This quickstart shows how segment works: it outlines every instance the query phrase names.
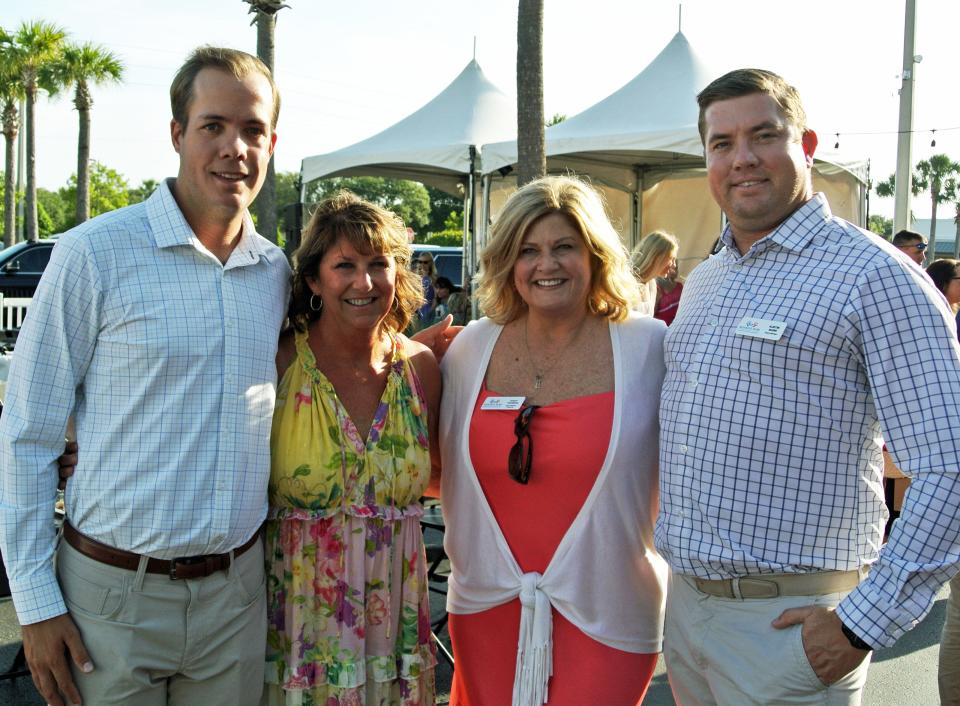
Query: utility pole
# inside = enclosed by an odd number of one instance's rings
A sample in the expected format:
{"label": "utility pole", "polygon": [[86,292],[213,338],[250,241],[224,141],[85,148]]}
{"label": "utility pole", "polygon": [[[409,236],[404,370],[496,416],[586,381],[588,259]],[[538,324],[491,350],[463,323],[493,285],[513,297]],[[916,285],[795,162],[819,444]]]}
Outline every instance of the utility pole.
{"label": "utility pole", "polygon": [[[915,68],[920,59],[915,52],[916,0],[906,0],[902,73],[902,83],[900,91],[897,160],[895,176],[895,205],[893,233],[910,227],[910,204],[912,192],[912,152]],[[929,245],[930,260],[934,257],[935,245],[932,241]]]}

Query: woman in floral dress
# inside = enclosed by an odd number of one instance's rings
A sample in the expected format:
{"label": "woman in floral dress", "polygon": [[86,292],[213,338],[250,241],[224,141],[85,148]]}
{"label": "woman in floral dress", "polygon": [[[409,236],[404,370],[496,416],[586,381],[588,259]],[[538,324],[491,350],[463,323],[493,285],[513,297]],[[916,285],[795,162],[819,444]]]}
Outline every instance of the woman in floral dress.
{"label": "woman in floral dress", "polygon": [[271,514],[266,529],[268,633],[265,704],[335,706],[431,706],[434,702],[435,653],[430,637],[426,568],[419,518],[422,512],[419,501],[430,481],[440,389],[439,369],[431,351],[401,335],[422,299],[420,278],[409,269],[410,250],[402,224],[392,214],[344,192],[321,204],[305,230],[303,242],[297,253],[289,316],[294,329],[282,337],[278,357],[278,394],[272,434]]}

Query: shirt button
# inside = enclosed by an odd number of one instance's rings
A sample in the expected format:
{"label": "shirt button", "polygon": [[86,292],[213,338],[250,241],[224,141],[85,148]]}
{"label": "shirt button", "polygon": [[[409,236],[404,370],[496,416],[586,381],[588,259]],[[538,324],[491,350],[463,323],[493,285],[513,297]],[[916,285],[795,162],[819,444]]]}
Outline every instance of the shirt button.
{"label": "shirt button", "polygon": [[233,320],[229,319],[226,322],[226,326],[228,329],[232,329],[235,325]]}
{"label": "shirt button", "polygon": [[693,377],[689,379],[689,384],[691,388],[696,388],[698,384],[698,380],[694,377]]}
{"label": "shirt button", "polygon": [[680,453],[685,454],[686,454],[688,450],[688,446],[684,444],[680,444],[682,445],[679,445],[679,449]]}

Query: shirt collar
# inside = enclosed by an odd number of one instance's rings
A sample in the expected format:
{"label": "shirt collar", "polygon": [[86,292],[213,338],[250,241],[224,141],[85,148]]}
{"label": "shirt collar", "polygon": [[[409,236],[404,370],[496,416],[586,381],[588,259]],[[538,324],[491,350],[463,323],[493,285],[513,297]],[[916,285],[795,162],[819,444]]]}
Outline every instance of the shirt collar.
{"label": "shirt collar", "polygon": [[[157,246],[162,249],[171,247],[188,245],[195,247],[202,247],[174,198],[171,188],[175,180],[172,178],[163,180],[147,201],[147,214]],[[240,240],[225,266],[237,266],[256,262],[265,255],[264,246],[257,234],[249,212],[244,210]]]}
{"label": "shirt collar", "polygon": [[[743,258],[763,251],[775,244],[785,249],[800,252],[811,241],[818,231],[816,224],[825,222],[833,216],[824,193],[816,192],[813,197],[797,209],[775,229],[765,237],[753,244]],[[728,222],[721,235],[721,240],[731,254],[739,259],[739,253],[733,239],[731,226]]]}

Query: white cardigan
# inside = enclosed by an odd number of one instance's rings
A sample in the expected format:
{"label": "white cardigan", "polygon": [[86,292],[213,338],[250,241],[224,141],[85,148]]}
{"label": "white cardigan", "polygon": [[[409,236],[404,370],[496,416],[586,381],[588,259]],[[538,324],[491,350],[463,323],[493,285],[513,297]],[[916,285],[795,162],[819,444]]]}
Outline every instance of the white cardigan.
{"label": "white cardigan", "polygon": [[440,437],[443,467],[441,493],[446,529],[444,544],[451,566],[446,609],[453,614],[476,613],[507,602],[520,595],[523,607],[513,704],[540,704],[546,702],[548,678],[552,672],[551,606],[587,635],[605,645],[632,653],[653,653],[661,650],[667,567],[654,548],[653,531],[658,502],[658,410],[661,385],[665,371],[662,346],[666,325],[649,317],[633,314],[623,324],[609,324],[615,376],[613,424],[606,459],[584,504],[558,546],[544,574],[522,574],[483,494],[469,455],[469,423],[501,327],[486,318],[472,323],[456,337],[441,364],[444,385],[440,421]]}

